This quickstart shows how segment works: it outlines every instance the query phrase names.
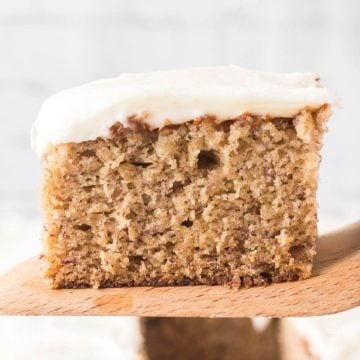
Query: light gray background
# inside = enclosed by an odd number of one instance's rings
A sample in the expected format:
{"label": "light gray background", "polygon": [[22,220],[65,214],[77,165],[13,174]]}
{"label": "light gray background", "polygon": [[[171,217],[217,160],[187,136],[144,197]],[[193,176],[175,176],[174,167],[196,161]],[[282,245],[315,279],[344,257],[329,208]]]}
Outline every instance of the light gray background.
{"label": "light gray background", "polygon": [[[161,0],[11,0],[0,0],[0,227],[0,271],[4,271],[17,261],[39,251],[40,246],[38,238],[40,223],[38,202],[39,164],[29,145],[29,131],[41,104],[47,97],[57,91],[99,78],[116,76],[122,72],[155,70],[194,66],[235,64],[250,68],[271,71],[311,71],[320,73],[324,83],[338,95],[343,107],[335,111],[329,125],[329,132],[325,138],[319,192],[320,214],[320,229],[328,229],[360,218],[360,98],[360,2],[355,0],[242,0],[183,0],[179,1]],[[15,329],[17,324],[10,322]]]}
{"label": "light gray background", "polygon": [[38,197],[39,171],[38,162],[29,145],[30,128],[44,99],[57,91],[99,78],[116,76],[122,72],[137,71],[208,65],[236,64],[255,69],[273,71],[314,71],[320,74],[324,82],[339,96],[343,107],[335,112],[329,124],[330,131],[325,138],[319,193],[320,217],[328,222],[344,222],[354,220],[360,213],[360,163],[357,158],[360,153],[360,119],[358,113],[360,86],[360,5],[359,1],[325,0],[250,0],[246,1],[230,0],[189,0],[175,1],[159,0],[145,1],[91,0],[33,1],[19,0],[5,1],[0,2],[0,144],[1,148],[0,207],[1,213],[38,217]]}

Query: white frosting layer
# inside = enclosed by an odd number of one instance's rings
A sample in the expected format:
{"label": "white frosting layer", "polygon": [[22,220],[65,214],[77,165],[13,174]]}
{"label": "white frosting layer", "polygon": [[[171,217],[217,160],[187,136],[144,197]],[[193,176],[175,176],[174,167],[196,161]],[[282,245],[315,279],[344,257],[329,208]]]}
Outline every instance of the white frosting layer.
{"label": "white frosting layer", "polygon": [[320,360],[355,360],[359,359],[360,349],[360,306],[358,308],[338,314],[318,317],[300,318],[289,318],[285,320],[290,322],[296,329],[299,335],[305,339],[309,344],[311,353]]}
{"label": "white frosting layer", "polygon": [[68,142],[80,142],[110,136],[109,129],[116,121],[128,127],[128,117],[136,115],[153,128],[160,128],[168,123],[178,124],[205,115],[212,115],[222,120],[234,118],[244,113],[285,117],[293,116],[306,106],[315,107],[326,103],[330,104],[336,102],[333,94],[328,90],[320,86],[318,76],[310,73],[276,74],[256,72],[233,66],[196,68],[170,71],[162,71],[139,74],[123,74],[117,78],[101,80],[63,91],[49,98],[43,105],[32,129],[32,146],[40,157],[52,146]]}

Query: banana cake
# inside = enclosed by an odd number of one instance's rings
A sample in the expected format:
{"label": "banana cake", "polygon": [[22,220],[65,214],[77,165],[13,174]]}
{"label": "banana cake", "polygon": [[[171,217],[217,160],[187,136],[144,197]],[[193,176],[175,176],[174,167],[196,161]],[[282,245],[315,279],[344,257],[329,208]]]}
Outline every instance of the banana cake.
{"label": "banana cake", "polygon": [[140,331],[139,351],[141,360],[189,360],[193,359],[214,360],[276,360],[281,359],[279,339],[279,319],[270,319],[268,324],[260,328],[249,318],[141,318],[139,322]]}
{"label": "banana cake", "polygon": [[226,66],[131,74],[124,74],[117,78],[98,81],[61,92],[45,102],[32,129],[32,144],[42,162],[43,255],[45,276],[54,288],[196,285],[228,284],[234,286],[249,286],[308,278],[311,272],[317,234],[317,215],[316,192],[322,137],[334,98],[330,91],[321,86],[317,75],[309,73],[279,74],[257,72],[234,66]]}

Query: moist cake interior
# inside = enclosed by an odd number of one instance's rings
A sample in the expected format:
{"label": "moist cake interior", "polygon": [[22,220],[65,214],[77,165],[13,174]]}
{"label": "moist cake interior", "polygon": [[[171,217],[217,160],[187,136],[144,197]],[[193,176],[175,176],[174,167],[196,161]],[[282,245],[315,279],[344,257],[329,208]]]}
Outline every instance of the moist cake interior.
{"label": "moist cake interior", "polygon": [[245,114],[233,120],[221,121],[210,116],[176,125],[169,125],[159,129],[151,129],[138,118],[130,119],[130,128],[124,128],[119,122],[112,127],[112,137],[54,146],[45,156],[43,162],[43,194],[45,259],[46,275],[54,287],[106,287],[144,285],[230,284],[252,286],[266,283],[306,278],[310,275],[317,231],[316,189],[322,135],[329,108],[324,106],[315,110],[305,109],[292,118],[261,117]]}

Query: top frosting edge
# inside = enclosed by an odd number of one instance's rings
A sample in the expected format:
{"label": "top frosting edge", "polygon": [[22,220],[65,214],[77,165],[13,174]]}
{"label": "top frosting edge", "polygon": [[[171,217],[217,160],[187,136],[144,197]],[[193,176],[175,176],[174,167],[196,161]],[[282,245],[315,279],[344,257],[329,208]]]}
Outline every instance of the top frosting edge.
{"label": "top frosting edge", "polygon": [[100,80],[60,92],[45,101],[32,128],[31,140],[33,148],[40,158],[53,146],[69,142],[80,142],[110,136],[110,127],[118,121],[126,127],[130,116],[136,116],[153,128],[160,128],[170,123],[179,124],[206,115],[213,115],[221,121],[237,117],[245,113],[263,116],[292,117],[305,107],[318,107],[324,104],[336,104],[337,100],[329,90],[321,86],[318,75],[311,73],[278,74],[253,71],[231,65],[220,67],[210,67],[128,74],[123,74],[116,78]]}

